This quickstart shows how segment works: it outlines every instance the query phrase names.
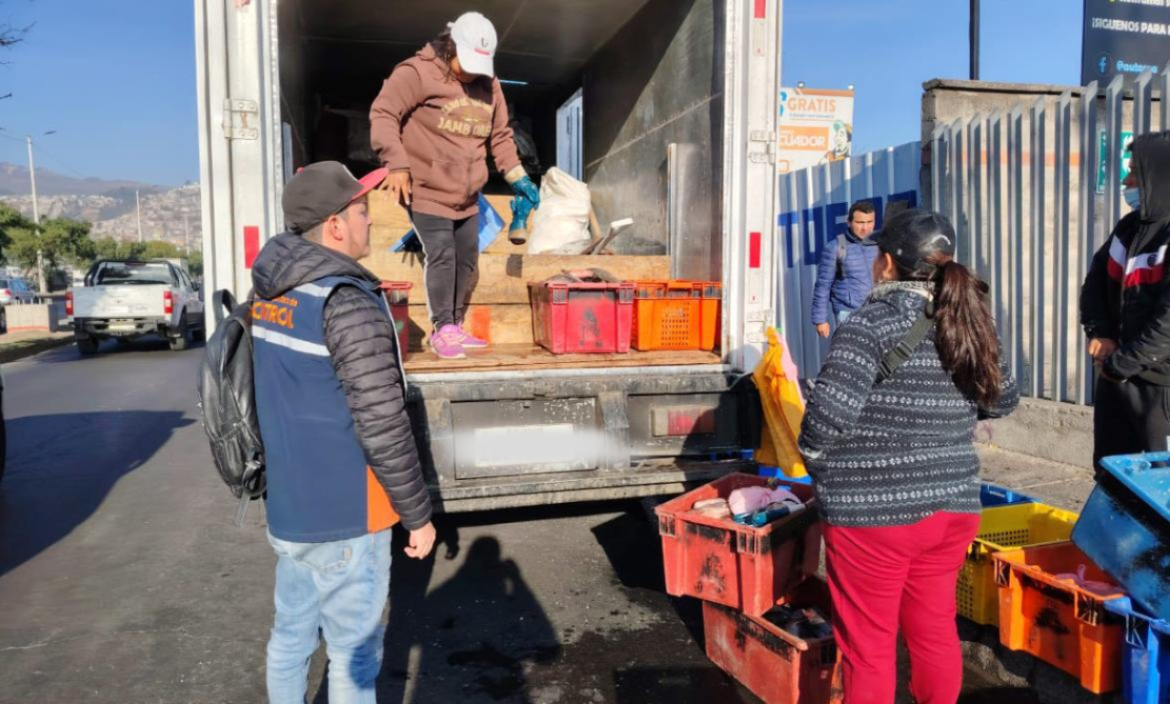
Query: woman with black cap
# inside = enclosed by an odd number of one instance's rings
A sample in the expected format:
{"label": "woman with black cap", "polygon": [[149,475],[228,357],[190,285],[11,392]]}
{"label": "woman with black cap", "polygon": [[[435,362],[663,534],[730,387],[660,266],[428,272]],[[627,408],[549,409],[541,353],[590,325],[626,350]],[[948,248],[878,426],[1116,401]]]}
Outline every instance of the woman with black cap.
{"label": "woman with black cap", "polygon": [[962,658],[955,620],[957,576],[979,524],[980,504],[979,462],[972,443],[976,420],[1009,414],[1018,402],[1018,391],[1003,358],[986,298],[988,286],[954,259],[956,232],[945,217],[924,209],[910,209],[893,216],[874,238],[880,251],[873,268],[875,287],[867,300],[838,331],[808,401],[800,442],[827,525],[825,534],[827,565],[837,639],[843,658],[845,704],[892,704],[895,696],[897,636],[900,628],[911,656],[911,691],[919,704],[955,704],[962,688]]}

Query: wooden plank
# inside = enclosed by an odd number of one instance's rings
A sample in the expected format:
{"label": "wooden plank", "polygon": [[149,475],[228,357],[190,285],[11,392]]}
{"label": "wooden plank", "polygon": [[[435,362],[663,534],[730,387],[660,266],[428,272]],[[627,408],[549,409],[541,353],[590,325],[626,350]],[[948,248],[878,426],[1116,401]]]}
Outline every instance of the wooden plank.
{"label": "wooden plank", "polygon": [[530,344],[495,345],[483,351],[469,351],[467,360],[441,360],[431,351],[412,354],[405,364],[408,373],[460,372],[477,371],[534,370],[569,368],[624,368],[646,366],[666,366],[719,364],[721,360],[718,354],[700,351],[664,351],[642,352],[632,351],[627,354],[581,355],[553,355],[543,348]]}
{"label": "wooden plank", "polygon": [[[509,255],[482,253],[479,262],[479,279],[471,298],[473,305],[528,304],[528,282],[546,279],[563,271],[596,267],[602,268],[622,280],[651,280],[669,278],[670,260],[668,256],[607,256]],[[422,258],[417,254],[375,251],[362,263],[383,280],[407,282],[413,284],[411,303],[425,303]]]}
{"label": "wooden plank", "polygon": [[401,229],[403,234],[411,228],[411,221],[408,213],[401,205],[393,200],[388,192],[377,190],[370,192],[368,198],[368,210],[372,226],[391,228],[395,230]]}

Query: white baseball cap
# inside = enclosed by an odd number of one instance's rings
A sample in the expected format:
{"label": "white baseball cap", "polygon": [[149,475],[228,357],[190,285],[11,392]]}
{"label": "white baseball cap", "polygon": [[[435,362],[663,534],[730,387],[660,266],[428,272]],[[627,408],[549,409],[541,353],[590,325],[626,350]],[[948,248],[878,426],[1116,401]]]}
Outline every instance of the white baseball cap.
{"label": "white baseball cap", "polygon": [[457,49],[457,54],[461,68],[466,73],[491,77],[495,75],[494,68],[494,59],[498,42],[497,34],[493,24],[479,12],[470,12],[462,15],[453,23],[448,25]]}

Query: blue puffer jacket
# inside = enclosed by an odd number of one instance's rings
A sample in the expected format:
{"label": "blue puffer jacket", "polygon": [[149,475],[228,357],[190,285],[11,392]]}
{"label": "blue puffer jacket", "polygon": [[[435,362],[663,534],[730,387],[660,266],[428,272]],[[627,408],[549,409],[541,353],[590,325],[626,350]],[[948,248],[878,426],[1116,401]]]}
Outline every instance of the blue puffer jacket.
{"label": "blue puffer jacket", "polygon": [[842,277],[838,278],[837,258],[838,254],[837,237],[832,238],[823,244],[819,263],[812,304],[812,321],[814,325],[829,322],[831,303],[833,317],[841,311],[854,311],[862,305],[872,289],[872,268],[879,251],[873,241],[860,239],[848,230],[845,234],[846,243],[845,258],[842,269]]}

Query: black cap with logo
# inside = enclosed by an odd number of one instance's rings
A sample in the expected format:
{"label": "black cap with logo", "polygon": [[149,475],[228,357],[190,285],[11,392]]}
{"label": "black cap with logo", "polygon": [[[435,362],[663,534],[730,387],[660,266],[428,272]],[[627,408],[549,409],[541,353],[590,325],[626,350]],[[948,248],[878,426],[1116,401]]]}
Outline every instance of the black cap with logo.
{"label": "black cap with logo", "polygon": [[286,226],[290,231],[303,234],[345,208],[351,203],[368,193],[386,178],[388,170],[384,168],[377,169],[358,180],[341,162],[325,161],[312,164],[298,171],[283,188],[282,205]]}
{"label": "black cap with logo", "polygon": [[928,260],[939,253],[953,258],[955,251],[956,234],[953,227],[946,217],[933,211],[920,208],[902,210],[886,220],[881,230],[870,237],[881,250],[889,254],[902,266],[911,271],[930,273],[937,267]]}

